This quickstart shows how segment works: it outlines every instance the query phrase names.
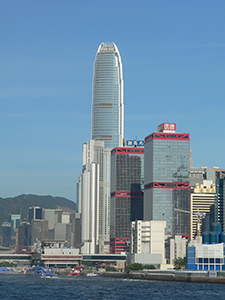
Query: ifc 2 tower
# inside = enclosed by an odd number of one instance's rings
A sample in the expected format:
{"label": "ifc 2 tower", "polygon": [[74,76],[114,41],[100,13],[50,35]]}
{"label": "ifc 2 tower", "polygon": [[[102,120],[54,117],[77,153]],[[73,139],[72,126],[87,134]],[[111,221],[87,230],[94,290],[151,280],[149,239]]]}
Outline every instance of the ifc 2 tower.
{"label": "ifc 2 tower", "polygon": [[122,145],[124,134],[124,110],[123,97],[124,91],[123,74],[121,58],[118,48],[114,43],[101,43],[99,47],[95,58],[93,79],[92,112],[92,131],[91,129],[92,140],[99,140],[105,142],[105,148],[113,149],[114,148]]}
{"label": "ifc 2 tower", "polygon": [[95,58],[93,74],[92,99],[92,114],[91,139],[87,144],[83,144],[83,164],[81,177],[81,194],[82,227],[81,240],[82,242],[81,253],[85,254],[104,253],[109,253],[110,237],[109,233],[110,229],[110,178],[111,150],[118,146],[122,146],[124,135],[124,116],[123,91],[124,87],[122,66],[120,54],[117,47],[114,43],[101,43],[97,51]]}

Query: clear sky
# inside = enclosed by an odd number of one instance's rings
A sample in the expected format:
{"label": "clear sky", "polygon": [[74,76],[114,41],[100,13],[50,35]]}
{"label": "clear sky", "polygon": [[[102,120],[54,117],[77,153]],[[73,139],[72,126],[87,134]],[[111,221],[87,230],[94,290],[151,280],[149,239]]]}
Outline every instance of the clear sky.
{"label": "clear sky", "polygon": [[0,188],[0,197],[10,197],[22,194],[31,194],[61,196],[75,201],[75,186],[82,167],[82,144],[91,138],[91,113],[93,65],[97,49],[101,42],[115,42],[121,54],[124,74],[125,139],[143,139],[149,134],[157,130],[159,124],[165,122],[176,122],[177,132],[190,132],[194,166],[199,167],[204,166],[225,168],[224,156],[225,142],[224,136],[225,84],[225,0],[209,0],[145,0],[84,1],[72,0],[0,0]]}

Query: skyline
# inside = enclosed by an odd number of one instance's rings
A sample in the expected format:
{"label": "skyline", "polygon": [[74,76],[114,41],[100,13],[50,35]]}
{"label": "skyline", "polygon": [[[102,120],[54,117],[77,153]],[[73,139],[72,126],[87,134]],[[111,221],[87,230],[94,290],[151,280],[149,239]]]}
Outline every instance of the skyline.
{"label": "skyline", "polygon": [[124,91],[124,135],[126,140],[137,138],[141,141],[148,135],[157,130],[157,126],[164,122],[177,123],[177,132],[190,133],[190,138],[194,167],[225,167],[223,159],[224,138],[223,121],[225,86],[224,72],[225,66],[225,39],[223,31],[225,21],[223,14],[225,6],[224,1],[190,1],[186,2],[174,1],[130,1],[128,6],[126,1],[107,2],[103,1],[66,1],[25,1],[0,1],[1,15],[0,23],[1,33],[0,63],[1,67],[0,109],[1,147],[0,198],[12,197],[22,194],[31,194],[60,196],[75,201],[75,187],[82,168],[82,144],[87,142],[91,137],[91,114],[93,69],[96,51],[101,42],[114,42],[119,49],[123,65]]}

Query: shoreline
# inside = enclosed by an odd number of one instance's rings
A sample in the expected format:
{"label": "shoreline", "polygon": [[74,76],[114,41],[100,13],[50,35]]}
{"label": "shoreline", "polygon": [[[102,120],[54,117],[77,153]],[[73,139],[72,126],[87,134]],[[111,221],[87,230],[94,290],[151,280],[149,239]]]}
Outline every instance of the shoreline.
{"label": "shoreline", "polygon": [[147,280],[168,281],[181,282],[202,283],[208,283],[225,284],[225,273],[219,272],[217,273],[218,277],[209,277],[209,276],[208,272],[200,273],[195,273],[187,271],[181,272],[162,272],[164,273],[156,272],[139,272],[135,271],[137,272],[124,273],[126,272],[105,272],[101,274],[102,277],[119,278],[128,279]]}

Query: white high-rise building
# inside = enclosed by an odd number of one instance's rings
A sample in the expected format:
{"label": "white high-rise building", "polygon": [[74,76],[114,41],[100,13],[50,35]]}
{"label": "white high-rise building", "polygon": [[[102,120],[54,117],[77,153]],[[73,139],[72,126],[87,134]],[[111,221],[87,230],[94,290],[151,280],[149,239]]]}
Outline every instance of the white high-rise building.
{"label": "white high-rise building", "polygon": [[103,179],[103,164],[104,142],[98,141],[89,140],[87,144],[83,144],[83,172],[81,176],[81,181],[82,191],[81,200],[82,222],[81,241],[82,245],[81,250],[82,254],[94,254],[99,253],[99,227],[100,223],[99,218],[101,210],[103,199],[103,189],[102,185]]}
{"label": "white high-rise building", "polygon": [[99,226],[98,216],[99,208],[98,210],[99,204],[99,165],[94,163],[85,165],[85,169],[82,175],[82,214],[81,247],[81,254],[94,254],[98,253],[99,237],[99,229],[98,224]]}

